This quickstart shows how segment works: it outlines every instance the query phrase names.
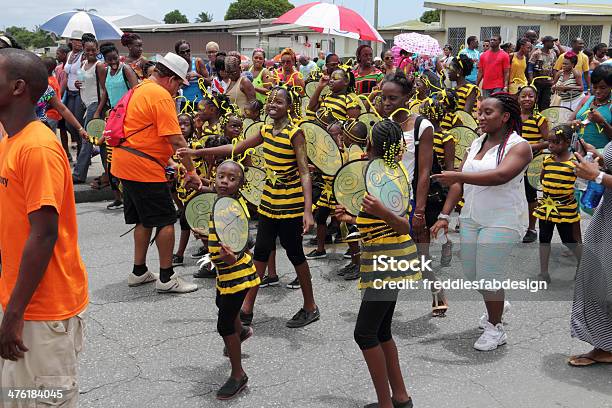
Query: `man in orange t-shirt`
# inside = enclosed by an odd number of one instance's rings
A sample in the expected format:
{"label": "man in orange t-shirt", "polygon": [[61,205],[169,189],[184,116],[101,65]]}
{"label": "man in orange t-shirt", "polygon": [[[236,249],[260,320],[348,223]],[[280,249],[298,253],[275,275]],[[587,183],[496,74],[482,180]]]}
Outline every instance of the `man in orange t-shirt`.
{"label": "man in orange t-shirt", "polygon": [[[176,221],[176,211],[167,180],[165,168],[176,150],[187,145],[179,126],[173,98],[182,84],[188,84],[186,77],[190,65],[181,57],[172,53],[167,53],[165,57],[157,56],[157,65],[152,76],[136,86],[127,107],[124,122],[124,132],[126,139],[122,144],[113,150],[112,174],[121,180],[123,186],[124,208],[124,216],[126,224],[136,224],[134,231],[134,264],[132,272],[128,277],[128,286],[136,286],[156,281],[156,290],[161,293],[185,293],[197,290],[197,285],[183,281],[172,269],[172,257],[174,246],[174,225]],[[160,271],[159,276],[149,271],[145,261],[153,228],[157,228],[155,239],[159,254]],[[201,186],[201,181],[195,172],[193,164],[189,157],[182,160],[187,172],[186,181],[196,187]]]}
{"label": "man in orange t-shirt", "polygon": [[0,122],[4,124],[6,135],[0,141],[0,251],[2,255],[2,271],[0,275],[0,302],[2,306],[2,322],[0,326],[0,388],[29,388],[47,390],[48,404],[54,398],[70,406],[76,406],[78,397],[77,373],[78,356],[83,344],[83,314],[88,304],[88,288],[86,271],[80,255],[77,240],[78,232],[73,188],[70,167],[62,147],[50,129],[37,119],[35,112],[36,102],[47,88],[47,71],[44,64],[34,53],[15,49],[1,49],[0,54]]}

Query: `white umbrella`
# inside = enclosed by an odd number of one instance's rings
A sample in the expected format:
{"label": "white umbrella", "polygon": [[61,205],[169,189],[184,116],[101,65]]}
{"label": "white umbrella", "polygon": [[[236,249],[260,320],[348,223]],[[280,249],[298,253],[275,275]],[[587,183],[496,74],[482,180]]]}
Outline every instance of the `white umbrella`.
{"label": "white umbrella", "polygon": [[120,39],[123,33],[115,24],[95,14],[81,11],[71,11],[58,14],[39,27],[43,30],[52,32],[61,37],[70,38],[75,31],[85,33],[91,33],[95,35],[98,40]]}

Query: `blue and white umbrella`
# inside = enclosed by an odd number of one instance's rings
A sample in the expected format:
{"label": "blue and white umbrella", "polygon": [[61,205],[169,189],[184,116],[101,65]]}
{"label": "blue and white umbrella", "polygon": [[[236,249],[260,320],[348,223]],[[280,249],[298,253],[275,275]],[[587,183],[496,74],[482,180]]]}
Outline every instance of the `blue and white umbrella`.
{"label": "blue and white umbrella", "polygon": [[62,13],[52,18],[39,27],[43,30],[49,31],[54,33],[61,37],[70,38],[75,31],[79,31],[82,33],[91,33],[95,35],[98,40],[120,39],[123,33],[115,24],[97,15],[91,13],[80,11],[71,11]]}

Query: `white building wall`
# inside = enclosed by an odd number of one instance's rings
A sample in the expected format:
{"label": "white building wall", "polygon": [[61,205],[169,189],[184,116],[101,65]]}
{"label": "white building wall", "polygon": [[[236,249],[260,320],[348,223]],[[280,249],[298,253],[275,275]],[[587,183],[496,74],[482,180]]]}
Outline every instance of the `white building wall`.
{"label": "white building wall", "polygon": [[[277,36],[272,36],[264,37],[262,45],[268,56],[272,57],[280,52],[283,48],[290,47],[298,54],[308,55],[311,59],[318,55],[319,51],[327,52],[329,49],[327,42],[330,38],[335,38],[335,53],[342,57],[353,56],[358,46],[357,40],[344,37],[334,36],[328,37],[327,35],[315,34],[295,34],[291,35],[285,34]],[[257,36],[249,35],[244,35],[240,36],[240,53],[250,56],[252,52],[258,45],[258,40]],[[304,41],[306,35],[307,35],[310,46],[307,46]],[[316,48],[316,43],[322,43],[322,48]]]}
{"label": "white building wall", "polygon": [[505,16],[485,15],[470,13],[466,13],[455,11],[442,11],[441,16],[441,24],[446,30],[442,35],[442,42],[447,43],[448,28],[466,27],[466,38],[473,35],[480,39],[480,27],[501,26],[500,33],[502,38],[502,42],[510,42],[515,43],[517,40],[517,30],[518,26],[523,26],[540,25],[540,36],[549,35],[556,37],[559,36],[561,25],[603,25],[602,37],[601,41],[607,44],[610,38],[611,20],[609,17],[589,16],[582,17],[578,16],[569,16],[564,20],[550,20],[530,19],[519,16]]}

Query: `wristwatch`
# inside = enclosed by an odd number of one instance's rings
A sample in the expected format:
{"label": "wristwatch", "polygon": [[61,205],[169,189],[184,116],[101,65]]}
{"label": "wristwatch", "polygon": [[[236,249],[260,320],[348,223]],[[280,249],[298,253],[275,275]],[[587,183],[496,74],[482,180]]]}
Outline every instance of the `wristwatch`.
{"label": "wristwatch", "polygon": [[602,184],[604,175],[605,174],[602,170],[594,180],[596,184]]}
{"label": "wristwatch", "polygon": [[450,215],[446,214],[440,213],[437,218],[437,219],[442,220],[447,220],[447,222],[450,218]]}

